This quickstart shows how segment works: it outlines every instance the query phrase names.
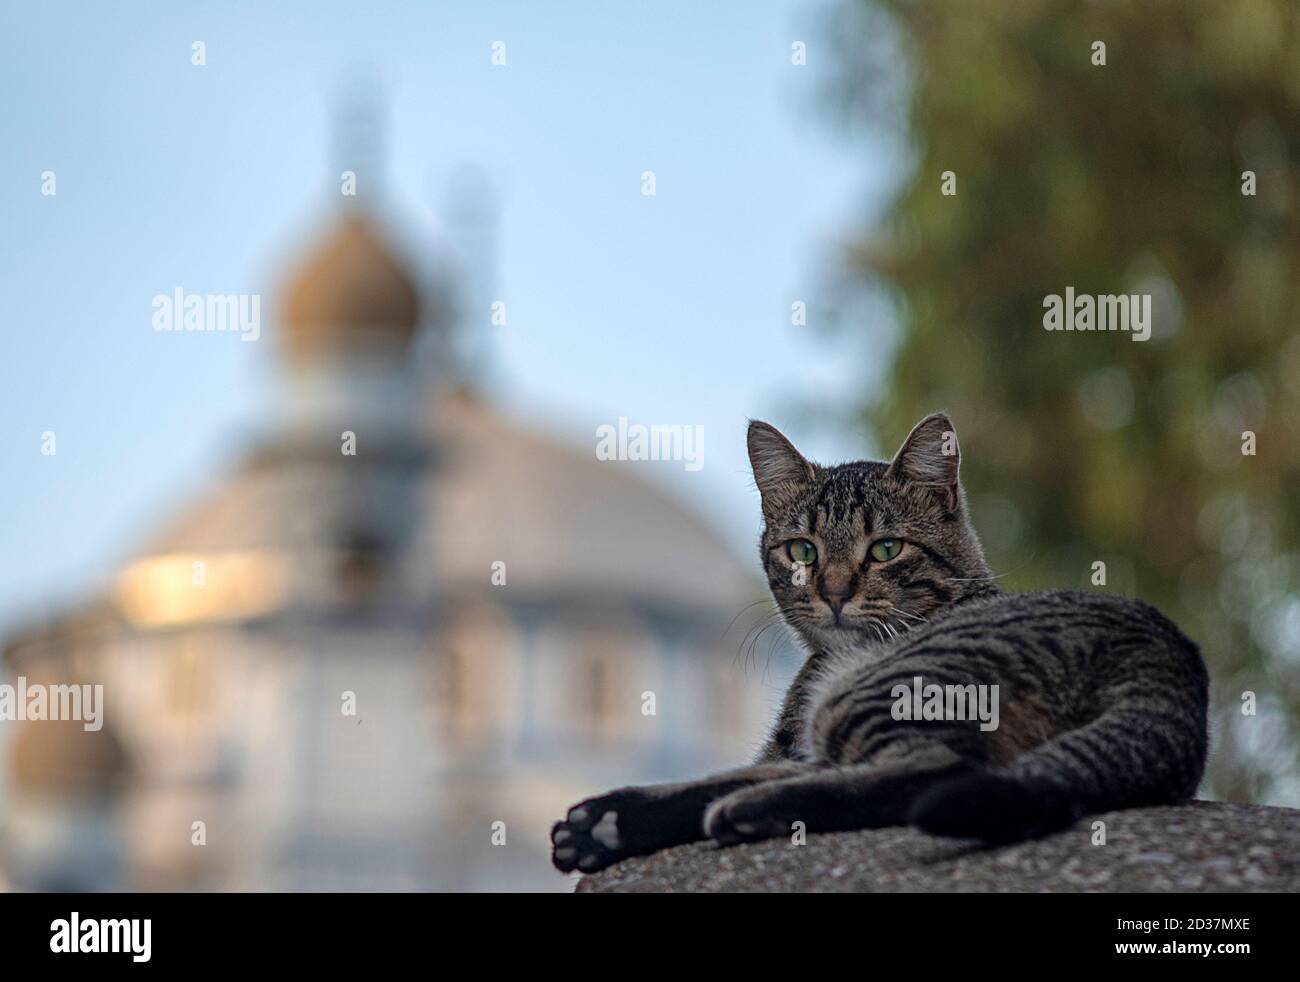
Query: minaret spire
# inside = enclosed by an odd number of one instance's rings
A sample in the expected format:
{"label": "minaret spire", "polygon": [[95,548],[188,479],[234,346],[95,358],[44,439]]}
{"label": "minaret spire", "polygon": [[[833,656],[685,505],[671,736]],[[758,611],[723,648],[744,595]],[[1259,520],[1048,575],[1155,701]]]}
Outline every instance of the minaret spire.
{"label": "minaret spire", "polygon": [[386,164],[386,131],[382,90],[378,79],[371,71],[355,71],[341,82],[335,102],[333,117],[333,152],[334,164],[332,178],[336,190],[345,206],[353,207],[362,202],[374,203],[382,186]]}
{"label": "minaret spire", "polygon": [[460,381],[486,383],[491,368],[490,359],[492,333],[507,329],[509,312],[499,291],[497,281],[499,206],[490,180],[480,168],[465,166],[455,172],[446,187],[440,211],[449,244],[455,256],[459,282],[457,322],[451,332],[453,369]]}

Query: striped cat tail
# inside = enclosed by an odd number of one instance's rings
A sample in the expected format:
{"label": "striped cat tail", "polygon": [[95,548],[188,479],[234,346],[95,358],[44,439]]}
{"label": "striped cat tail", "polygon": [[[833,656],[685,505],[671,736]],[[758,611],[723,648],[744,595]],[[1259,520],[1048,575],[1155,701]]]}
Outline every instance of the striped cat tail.
{"label": "striped cat tail", "polygon": [[908,823],[933,835],[979,839],[992,844],[1016,842],[1044,835],[1068,827],[1084,813],[1073,805],[1070,794],[1058,786],[1044,782],[1036,784],[989,771],[944,780],[919,795],[911,806]]}

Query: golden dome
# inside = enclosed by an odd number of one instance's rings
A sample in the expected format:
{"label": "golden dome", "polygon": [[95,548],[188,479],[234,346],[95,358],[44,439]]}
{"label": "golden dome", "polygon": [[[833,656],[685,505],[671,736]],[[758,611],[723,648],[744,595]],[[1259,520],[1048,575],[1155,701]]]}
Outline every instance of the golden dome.
{"label": "golden dome", "polygon": [[369,218],[358,212],[345,214],[285,284],[282,311],[282,341],[294,356],[374,345],[404,346],[419,325],[420,303],[417,287]]}

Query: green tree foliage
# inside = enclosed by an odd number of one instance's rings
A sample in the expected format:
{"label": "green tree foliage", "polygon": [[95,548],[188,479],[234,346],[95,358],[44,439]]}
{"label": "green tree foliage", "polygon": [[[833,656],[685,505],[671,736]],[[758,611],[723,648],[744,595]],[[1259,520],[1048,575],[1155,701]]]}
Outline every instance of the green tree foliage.
{"label": "green tree foliage", "polygon": [[[1189,3],[864,1],[845,5],[835,16],[836,94],[845,117],[896,130],[910,148],[911,170],[886,211],[849,249],[850,279],[886,293],[898,315],[899,338],[890,351],[889,385],[862,407],[883,445],[896,441],[924,412],[949,409],[963,441],[963,473],[991,561],[1012,588],[1067,587],[1130,593],[1158,604],[1201,643],[1214,677],[1214,754],[1206,790],[1224,799],[1300,803],[1300,547],[1300,5],[1288,0]],[[1068,287],[1089,294],[1150,293],[1154,334],[1144,343],[1121,333],[1055,333],[1043,329],[1044,298]],[[1242,455],[1243,431],[1255,433],[1257,454]],[[1106,585],[1093,585],[1093,562],[1106,563]],[[944,171],[955,174],[957,194],[941,194]],[[1256,716],[1241,711],[1246,691],[1257,694]],[[1244,171],[1254,172],[1256,194],[1243,194]]]}

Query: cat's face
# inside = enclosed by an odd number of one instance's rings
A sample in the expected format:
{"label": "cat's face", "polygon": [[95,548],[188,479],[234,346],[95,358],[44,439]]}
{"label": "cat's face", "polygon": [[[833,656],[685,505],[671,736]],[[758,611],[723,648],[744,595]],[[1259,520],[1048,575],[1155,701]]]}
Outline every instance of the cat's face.
{"label": "cat's face", "polygon": [[757,421],[750,423],[748,443],[750,459],[761,495],[764,524],[760,550],[772,594],[788,622],[815,651],[857,648],[916,626],[949,604],[996,589],[968,515],[958,476],[959,454],[955,433],[947,417],[936,413],[919,422],[890,463],[858,462],[825,468],[807,461],[773,426]]}

